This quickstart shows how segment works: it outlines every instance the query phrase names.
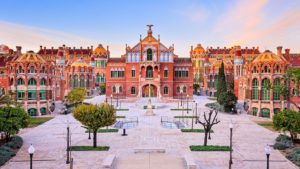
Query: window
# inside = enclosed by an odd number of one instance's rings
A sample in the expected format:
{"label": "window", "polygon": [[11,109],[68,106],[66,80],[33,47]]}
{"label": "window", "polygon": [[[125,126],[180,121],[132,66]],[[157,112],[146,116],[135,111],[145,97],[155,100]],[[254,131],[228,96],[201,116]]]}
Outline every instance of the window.
{"label": "window", "polygon": [[41,115],[46,115],[46,108],[44,107],[40,109]]}
{"label": "window", "polygon": [[37,85],[36,84],[36,80],[32,78],[28,81],[28,85],[31,86]]}
{"label": "window", "polygon": [[131,93],[132,95],[136,94],[135,87],[131,87]]}
{"label": "window", "polygon": [[24,85],[24,81],[21,77],[19,80],[18,78],[17,84],[20,85]]}
{"label": "window", "polygon": [[178,93],[180,93],[180,88],[181,87],[177,86],[176,91]]}
{"label": "window", "polygon": [[35,71],[34,66],[31,66],[29,70],[29,73],[35,73]]}
{"label": "window", "polygon": [[81,75],[80,78],[80,87],[84,87],[84,82],[85,80],[83,75]]}
{"label": "window", "polygon": [[111,73],[111,78],[123,78],[124,76],[124,70],[116,70],[118,71],[112,70]]}
{"label": "window", "polygon": [[186,93],[187,91],[187,89],[185,85],[183,88],[183,93]]}
{"label": "window", "polygon": [[261,109],[261,117],[264,117],[269,118],[270,116],[270,109],[266,108],[262,108],[264,109]]}
{"label": "window", "polygon": [[86,87],[90,87],[90,80],[89,75],[87,75],[86,86]]}
{"label": "window", "polygon": [[113,86],[113,93],[116,93],[116,86]]}
{"label": "window", "polygon": [[25,92],[21,90],[18,90],[17,93],[17,99],[19,100],[23,100],[25,96]]}
{"label": "window", "polygon": [[3,87],[0,91],[0,96],[5,95],[5,91]]}
{"label": "window", "polygon": [[70,75],[69,78],[69,87],[72,88],[73,80],[72,79],[72,75]]}
{"label": "window", "polygon": [[78,86],[78,76],[76,74],[74,77],[74,88],[77,88]]}
{"label": "window", "polygon": [[168,69],[164,69],[164,77],[167,78],[168,76]]}
{"label": "window", "polygon": [[258,108],[254,107],[253,106],[252,111],[253,116],[257,116]]}
{"label": "window", "polygon": [[136,76],[136,72],[135,69],[132,69],[131,72],[131,76],[134,77]]}
{"label": "window", "polygon": [[22,66],[19,66],[19,73],[24,73],[24,69],[22,69]]}
{"label": "window", "polygon": [[276,113],[280,112],[280,108],[274,108],[273,112],[274,110],[274,114],[278,114]]}
{"label": "window", "polygon": [[188,70],[175,70],[175,78],[188,78]]}
{"label": "window", "polygon": [[266,87],[269,86],[270,83],[269,79],[266,78],[262,80],[262,100],[270,100],[270,90]]}
{"label": "window", "polygon": [[122,93],[122,86],[119,86],[119,93]]}
{"label": "window", "polygon": [[273,94],[273,100],[280,100],[280,78],[279,80],[278,78],[274,80],[274,84],[273,87],[274,85]]}
{"label": "window", "polygon": [[45,72],[45,68],[44,65],[40,71],[40,73],[47,73]]}
{"label": "window", "polygon": [[106,66],[105,60],[99,60],[101,61],[96,61],[96,67],[101,68],[105,68]]}
{"label": "window", "polygon": [[41,79],[40,84],[41,86],[45,86],[46,84],[46,80],[45,79]]}
{"label": "window", "polygon": [[46,100],[46,90],[40,90],[40,100]]}
{"label": "window", "polygon": [[168,87],[164,87],[164,94],[167,95],[168,93]]}
{"label": "window", "polygon": [[147,49],[147,61],[152,61],[152,49]]}
{"label": "window", "polygon": [[252,100],[258,100],[258,81],[256,78],[252,80]]}
{"label": "window", "polygon": [[151,66],[147,67],[146,79],[147,78],[153,78],[153,71]]}
{"label": "window", "polygon": [[28,100],[36,100],[36,91],[34,90],[29,90],[28,93]]}
{"label": "window", "polygon": [[14,85],[14,80],[12,78],[10,81],[10,85]]}

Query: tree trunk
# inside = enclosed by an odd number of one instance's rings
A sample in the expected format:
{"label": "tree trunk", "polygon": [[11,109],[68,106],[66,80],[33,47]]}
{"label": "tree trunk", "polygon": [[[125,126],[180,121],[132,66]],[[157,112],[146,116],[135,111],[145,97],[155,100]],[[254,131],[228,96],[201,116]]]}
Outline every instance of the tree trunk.
{"label": "tree trunk", "polygon": [[97,130],[94,130],[93,133],[93,147],[96,148],[97,146]]}
{"label": "tree trunk", "polygon": [[204,146],[207,146],[207,141],[208,131],[205,130],[204,144]]}

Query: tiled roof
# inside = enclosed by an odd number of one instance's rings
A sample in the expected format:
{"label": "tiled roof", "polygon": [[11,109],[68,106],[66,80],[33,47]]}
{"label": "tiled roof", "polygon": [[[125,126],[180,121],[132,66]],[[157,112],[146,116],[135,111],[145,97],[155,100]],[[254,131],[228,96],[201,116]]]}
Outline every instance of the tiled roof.
{"label": "tiled roof", "polygon": [[108,61],[108,63],[112,62],[113,63],[121,62],[125,62],[125,58],[109,58]]}
{"label": "tiled roof", "polygon": [[290,62],[291,62],[293,67],[300,67],[300,54],[290,54]]}
{"label": "tiled roof", "polygon": [[191,58],[174,58],[174,62],[177,63],[175,62],[180,63],[192,63],[192,62]]}
{"label": "tiled roof", "polygon": [[[216,49],[214,48],[209,48],[208,51],[208,53],[213,54],[230,54],[230,53],[232,49],[233,48],[225,48],[227,49],[223,48]],[[250,48],[246,49],[241,49],[241,51],[242,55],[247,54],[260,54],[259,50],[257,49]]]}
{"label": "tiled roof", "polygon": [[[89,55],[93,52],[92,51],[91,49],[66,49],[67,51],[70,55],[74,55],[75,53],[78,54]],[[41,55],[51,55],[53,52],[53,55],[57,55],[57,52],[60,50],[56,49],[40,49],[37,53]]]}
{"label": "tiled roof", "polygon": [[14,57],[12,56],[0,56],[0,67],[4,67],[5,66],[7,62],[12,61]]}

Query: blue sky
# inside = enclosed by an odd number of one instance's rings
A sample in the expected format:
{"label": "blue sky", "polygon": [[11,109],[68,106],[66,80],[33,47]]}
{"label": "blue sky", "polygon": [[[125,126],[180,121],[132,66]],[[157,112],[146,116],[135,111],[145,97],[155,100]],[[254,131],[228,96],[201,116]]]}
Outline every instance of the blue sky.
{"label": "blue sky", "polygon": [[13,49],[17,45],[22,45],[25,50],[37,50],[40,45],[50,47],[52,46],[57,47],[64,43],[68,46],[84,47],[92,45],[95,46],[100,43],[110,46],[112,56],[118,57],[125,52],[125,43],[132,47],[138,42],[140,34],[146,36],[146,25],[150,23],[154,25],[153,30],[155,35],[160,34],[161,40],[166,46],[175,45],[175,51],[179,56],[188,57],[190,46],[199,43],[204,47],[211,46],[230,47],[234,45],[249,46],[247,47],[259,46],[261,51],[268,49],[275,51],[276,46],[281,45],[285,48],[290,48],[292,52],[300,52],[300,0],[212,0],[203,1],[191,0],[187,1],[177,0],[153,0],[149,1],[139,0],[106,0],[106,1],[94,0],[12,0],[1,2],[0,19],[0,44],[6,44]]}

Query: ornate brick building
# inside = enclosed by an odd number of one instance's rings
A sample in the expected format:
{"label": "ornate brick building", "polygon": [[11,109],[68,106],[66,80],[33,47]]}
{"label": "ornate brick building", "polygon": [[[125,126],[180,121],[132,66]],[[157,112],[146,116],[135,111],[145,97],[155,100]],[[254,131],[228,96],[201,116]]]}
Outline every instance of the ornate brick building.
{"label": "ornate brick building", "polygon": [[140,38],[140,42],[133,47],[132,48],[126,45],[126,53],[119,58],[109,58],[108,61],[106,71],[107,78],[106,79],[106,96],[135,97],[148,97],[171,98],[176,98],[182,95],[187,96],[192,96],[193,92],[193,76],[192,62],[190,58],[180,58],[174,54],[174,46],[167,47],[160,42],[160,37],[157,38],[153,37],[151,26],[153,25],[148,25],[149,29],[145,38]]}

